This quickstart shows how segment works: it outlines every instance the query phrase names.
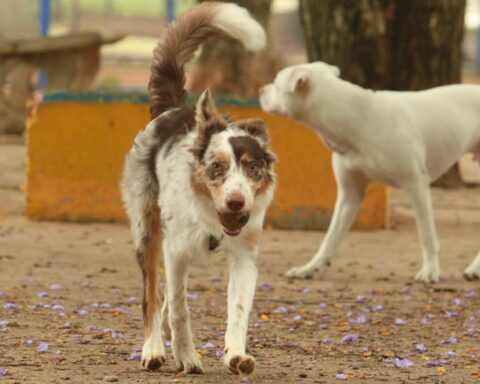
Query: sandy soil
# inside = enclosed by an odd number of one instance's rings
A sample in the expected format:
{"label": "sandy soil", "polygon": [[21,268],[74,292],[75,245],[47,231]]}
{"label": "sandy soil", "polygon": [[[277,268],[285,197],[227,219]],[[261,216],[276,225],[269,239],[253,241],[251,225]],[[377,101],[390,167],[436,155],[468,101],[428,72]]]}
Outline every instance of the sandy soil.
{"label": "sandy soil", "polygon": [[[375,232],[350,232],[330,270],[317,274],[313,280],[289,281],[281,275],[287,268],[306,261],[316,249],[324,233],[266,230],[258,263],[260,277],[249,329],[249,352],[256,358],[257,368],[252,377],[241,381],[252,383],[332,383],[343,377],[349,382],[362,383],[471,383],[480,382],[480,282],[467,282],[462,279],[462,272],[480,248],[480,206],[474,196],[480,195],[477,189],[450,194],[434,193],[442,203],[439,210],[455,212],[455,220],[440,219],[439,231],[442,247],[443,280],[432,287],[414,283],[413,277],[420,264],[420,250],[415,228],[401,198],[396,200],[401,213],[394,217],[395,230]],[[142,341],[142,326],[140,305],[141,281],[127,225],[79,224],[32,222],[23,218],[22,171],[23,145],[0,141],[0,376],[0,383],[93,383],[109,379],[124,383],[237,383],[240,379],[229,374],[218,357],[223,347],[227,277],[224,257],[213,253],[210,264],[192,267],[190,287],[190,304],[195,341],[207,372],[204,376],[177,378],[171,354],[165,367],[158,372],[145,372],[137,360]],[[414,365],[404,368],[395,367],[409,362]]]}

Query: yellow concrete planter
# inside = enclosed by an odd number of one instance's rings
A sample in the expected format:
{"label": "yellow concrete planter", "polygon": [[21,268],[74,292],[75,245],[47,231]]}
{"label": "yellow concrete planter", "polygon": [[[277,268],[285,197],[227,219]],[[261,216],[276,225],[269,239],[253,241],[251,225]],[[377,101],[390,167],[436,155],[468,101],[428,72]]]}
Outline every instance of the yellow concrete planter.
{"label": "yellow concrete planter", "polygon": [[[125,221],[126,217],[120,199],[119,184],[125,155],[132,144],[134,135],[149,122],[148,101],[144,95],[71,95],[59,94],[51,96],[37,107],[28,123],[27,216],[31,219],[77,221]],[[277,191],[266,222],[277,228],[314,229],[326,229],[331,217],[336,194],[336,188],[331,166],[330,153],[313,131],[287,118],[265,114],[253,102],[244,102],[219,100],[220,109],[235,119],[258,117],[264,119],[269,126],[273,147],[279,159],[276,169],[278,177]],[[356,223],[356,227],[362,229],[379,229],[387,226],[386,206],[387,192],[383,186],[373,184],[368,187],[367,197]]]}

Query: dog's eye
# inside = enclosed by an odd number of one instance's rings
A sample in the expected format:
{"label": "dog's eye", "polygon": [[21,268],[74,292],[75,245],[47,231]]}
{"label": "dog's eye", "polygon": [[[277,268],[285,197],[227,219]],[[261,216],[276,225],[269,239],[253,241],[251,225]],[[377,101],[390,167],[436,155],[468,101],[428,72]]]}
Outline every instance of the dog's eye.
{"label": "dog's eye", "polygon": [[252,161],[248,163],[248,167],[250,171],[256,171],[258,168],[258,164],[254,161]]}
{"label": "dog's eye", "polygon": [[214,170],[218,170],[222,169],[222,165],[218,162],[213,162],[211,165],[212,169]]}

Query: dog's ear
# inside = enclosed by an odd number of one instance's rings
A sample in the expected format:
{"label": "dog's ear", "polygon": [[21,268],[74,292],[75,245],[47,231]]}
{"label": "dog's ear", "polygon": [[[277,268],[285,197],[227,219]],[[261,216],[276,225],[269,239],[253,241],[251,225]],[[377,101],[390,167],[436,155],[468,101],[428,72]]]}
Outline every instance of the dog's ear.
{"label": "dog's ear", "polygon": [[298,68],[293,71],[290,76],[288,82],[288,91],[292,93],[301,92],[306,91],[308,88],[308,72],[307,70],[302,68]]}
{"label": "dog's ear", "polygon": [[198,134],[193,147],[191,151],[199,161],[201,160],[207,148],[213,134],[221,132],[227,128],[227,123],[216,107],[213,99],[209,90],[210,89],[205,90],[197,101],[195,113],[196,127]]}
{"label": "dog's ear", "polygon": [[197,126],[202,126],[213,120],[223,120],[221,113],[217,109],[214,101],[212,97],[209,89],[206,89],[201,95],[198,100],[196,105],[196,109],[195,113]]}
{"label": "dog's ear", "polygon": [[341,72],[339,68],[336,66],[332,65],[328,65],[329,68],[334,76],[339,77],[340,77]]}
{"label": "dog's ear", "polygon": [[259,119],[245,119],[247,120],[242,120],[235,122],[235,125],[249,134],[262,140],[268,143],[269,141],[269,136],[267,128],[263,120]]}

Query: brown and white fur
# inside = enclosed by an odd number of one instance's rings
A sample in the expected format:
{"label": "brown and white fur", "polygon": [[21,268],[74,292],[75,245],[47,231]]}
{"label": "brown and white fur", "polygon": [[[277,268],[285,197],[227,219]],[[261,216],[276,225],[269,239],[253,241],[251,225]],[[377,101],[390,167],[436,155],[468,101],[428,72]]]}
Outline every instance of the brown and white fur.
{"label": "brown and white fur", "polygon": [[[203,42],[216,35],[225,34],[240,40],[249,50],[259,50],[265,46],[265,33],[261,26],[242,7],[229,3],[202,3],[193,8],[169,26],[155,50],[149,87],[151,99],[151,122],[138,134],[126,160],[122,188],[123,197],[135,239],[136,255],[143,274],[144,288],[143,310],[145,330],[141,364],[148,369],[158,369],[165,361],[164,338],[168,337],[171,329],[172,349],[177,369],[186,374],[203,372],[202,365],[195,351],[187,302],[187,280],[189,266],[193,260],[208,257],[214,250],[226,252],[230,275],[228,287],[228,324],[225,337],[225,364],[233,373],[247,375],[253,372],[255,365],[253,357],[246,355],[246,332],[256,284],[257,271],[255,263],[265,212],[272,199],[274,190],[273,155],[269,148],[269,138],[265,125],[259,120],[226,121],[217,110],[208,90],[203,93],[195,108],[186,104],[184,65]],[[166,292],[163,304],[159,290],[160,250],[162,248],[166,275]]]}

